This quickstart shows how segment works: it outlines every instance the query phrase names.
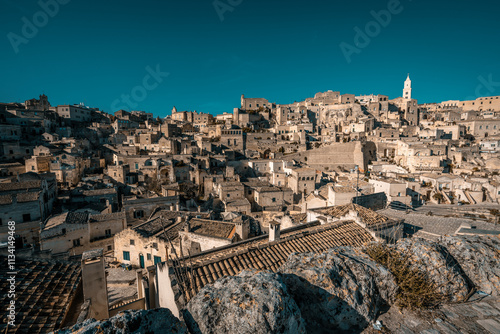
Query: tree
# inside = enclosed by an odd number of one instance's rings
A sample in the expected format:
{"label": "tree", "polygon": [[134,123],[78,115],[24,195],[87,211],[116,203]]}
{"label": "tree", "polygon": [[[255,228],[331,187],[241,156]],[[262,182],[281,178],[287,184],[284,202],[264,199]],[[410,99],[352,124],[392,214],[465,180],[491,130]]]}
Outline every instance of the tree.
{"label": "tree", "polygon": [[440,193],[435,193],[433,196],[434,199],[438,201],[438,203],[439,205],[444,198],[444,196]]}

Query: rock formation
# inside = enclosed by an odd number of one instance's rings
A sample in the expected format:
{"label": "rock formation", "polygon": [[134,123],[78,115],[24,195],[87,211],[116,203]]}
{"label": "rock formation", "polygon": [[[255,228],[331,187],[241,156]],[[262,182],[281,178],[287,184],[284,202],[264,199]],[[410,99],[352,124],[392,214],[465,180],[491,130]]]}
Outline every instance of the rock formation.
{"label": "rock formation", "polygon": [[[376,320],[382,320],[389,330],[403,330],[409,333],[423,332],[427,330],[452,331],[459,327],[470,328],[470,332],[477,332],[481,317],[496,315],[490,305],[496,305],[500,290],[500,238],[494,237],[461,236],[440,238],[436,243],[417,238],[403,240],[387,247],[404,255],[405,263],[425,271],[447,301],[459,302],[467,300],[475,288],[485,293],[475,295],[481,306],[475,308],[480,314],[473,318],[471,304],[453,303],[430,311],[402,309],[395,306],[401,289],[396,283],[396,277],[387,269],[370,258],[363,248],[337,247],[321,254],[308,253],[291,255],[277,273],[266,271],[244,271],[236,276],[228,276],[206,286],[191,299],[183,313],[185,325],[172,315],[168,309],[159,309],[147,311],[126,311],[105,321],[88,320],[58,333],[110,333],[188,333],[204,334],[213,333],[320,333],[361,332],[369,326],[382,327]],[[486,294],[493,295],[486,298],[489,306],[482,300]],[[465,317],[458,316],[464,311]]]}
{"label": "rock formation", "polygon": [[469,280],[453,256],[449,254],[448,250],[437,243],[420,239],[406,239],[396,243],[396,249],[408,257],[408,261],[412,266],[416,266],[421,270],[426,271],[432,282],[437,286],[438,290],[443,296],[450,301],[457,302],[464,301],[467,297],[472,288]]}
{"label": "rock formation", "polygon": [[443,237],[438,242],[445,247],[453,258],[459,263],[461,268],[467,276],[474,284],[478,290],[485,292],[494,296],[500,296],[500,239],[497,237],[466,236],[468,237]]}
{"label": "rock formation", "polygon": [[106,334],[152,333],[181,334],[188,333],[185,325],[171,313],[169,309],[162,308],[147,311],[143,310],[136,311],[130,310],[124,311],[106,320],[100,321],[93,319],[88,319],[83,322],[62,330],[55,332],[57,334],[68,334],[72,333],[85,334],[93,334],[97,333]]}
{"label": "rock formation", "polygon": [[239,275],[231,277],[225,277],[212,284],[205,286],[188,304],[184,317],[188,326],[193,333],[237,334],[252,333],[306,333],[304,322],[297,304],[289,295],[287,287],[283,282],[280,275],[267,271],[243,271]]}
{"label": "rock formation", "polygon": [[394,302],[397,286],[391,273],[373,261],[360,250],[347,247],[340,247],[321,254],[308,253],[304,254],[292,254],[280,271],[284,274],[284,280],[293,298],[297,302],[309,328],[337,330],[362,329],[376,319],[381,308]]}

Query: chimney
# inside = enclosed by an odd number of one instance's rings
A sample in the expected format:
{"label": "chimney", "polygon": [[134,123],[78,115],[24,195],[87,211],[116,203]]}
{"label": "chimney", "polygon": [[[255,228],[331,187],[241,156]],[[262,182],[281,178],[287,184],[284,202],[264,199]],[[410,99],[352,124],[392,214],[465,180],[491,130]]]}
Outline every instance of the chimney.
{"label": "chimney", "polygon": [[269,224],[269,242],[279,242],[280,240],[280,227],[281,223],[273,220]]}
{"label": "chimney", "polygon": [[102,248],[87,251],[83,253],[81,262],[82,268],[82,279],[84,300],[90,300],[90,307],[89,316],[98,320],[101,320],[109,318],[109,310],[105,266],[103,252]]}
{"label": "chimney", "polygon": [[240,236],[241,240],[245,240],[248,239],[249,231],[249,220],[243,220],[240,216],[240,220],[235,221],[236,233],[237,234]]}

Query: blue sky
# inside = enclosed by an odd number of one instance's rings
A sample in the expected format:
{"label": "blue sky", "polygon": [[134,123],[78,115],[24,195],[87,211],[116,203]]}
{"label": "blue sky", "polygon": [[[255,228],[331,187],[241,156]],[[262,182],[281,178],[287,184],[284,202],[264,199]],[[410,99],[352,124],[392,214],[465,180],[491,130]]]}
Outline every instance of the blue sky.
{"label": "blue sky", "polygon": [[[352,94],[385,94],[392,98],[401,96],[406,73],[410,73],[413,83],[413,97],[422,102],[437,102],[450,99],[463,99],[483,95],[500,95],[500,26],[498,2],[477,0],[470,7],[470,2],[413,0],[368,1],[362,0],[337,2],[320,0],[296,1],[218,0],[218,13],[213,0],[191,1],[149,0],[138,1],[47,0],[43,2],[61,1],[57,11],[45,21],[42,6],[35,0],[0,0],[0,102],[24,101],[45,92],[52,104],[83,103],[113,113],[112,106],[130,109],[122,100],[122,95],[132,95],[133,109],[150,111],[159,116],[166,116],[174,105],[180,110],[194,110],[213,113],[232,112],[232,108],[239,106],[240,95],[268,98],[271,102],[290,103],[329,89]],[[396,7],[384,27],[376,22],[372,12],[388,11]],[[366,34],[367,24],[371,28],[369,41],[355,45],[356,27]],[[341,43],[358,48],[348,62],[340,47]],[[38,24],[36,33],[22,34],[26,21]],[[146,68],[169,74],[160,77],[161,83],[147,77],[150,72]],[[484,81],[494,81],[487,86]]]}

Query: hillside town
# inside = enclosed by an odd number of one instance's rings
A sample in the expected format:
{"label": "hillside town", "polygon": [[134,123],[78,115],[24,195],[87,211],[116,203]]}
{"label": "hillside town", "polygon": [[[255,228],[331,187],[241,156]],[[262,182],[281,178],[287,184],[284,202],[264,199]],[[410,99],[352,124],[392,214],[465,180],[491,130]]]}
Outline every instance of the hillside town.
{"label": "hillside town", "polygon": [[[21,103],[0,102],[0,253],[7,256],[15,251],[18,287],[16,322],[20,332],[45,333],[80,323],[88,318],[105,320],[127,310],[169,309],[174,317],[181,319],[186,309],[214,284],[251,269],[277,272],[290,265],[289,259],[297,253],[319,254],[340,246],[360,247],[376,240],[392,245],[401,240],[421,239],[432,242],[451,236],[498,237],[500,233],[500,96],[478,97],[474,100],[421,103],[413,97],[410,74],[402,85],[402,97],[391,98],[382,94],[357,95],[328,90],[292,104],[279,104],[264,98],[242,96],[240,105],[218,115],[172,108],[164,118],[142,110],[114,110],[110,113],[81,104],[56,105],[44,94]],[[58,288],[48,288],[48,282],[58,282]],[[33,309],[33,297],[39,301]]]}

